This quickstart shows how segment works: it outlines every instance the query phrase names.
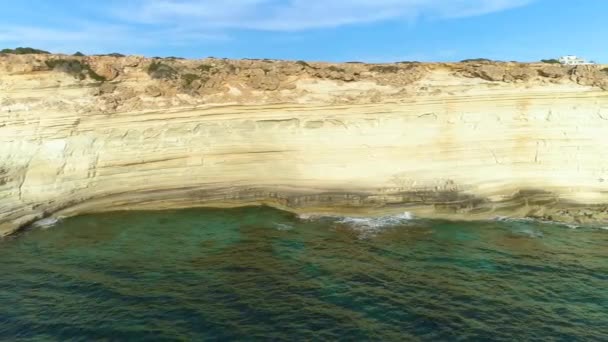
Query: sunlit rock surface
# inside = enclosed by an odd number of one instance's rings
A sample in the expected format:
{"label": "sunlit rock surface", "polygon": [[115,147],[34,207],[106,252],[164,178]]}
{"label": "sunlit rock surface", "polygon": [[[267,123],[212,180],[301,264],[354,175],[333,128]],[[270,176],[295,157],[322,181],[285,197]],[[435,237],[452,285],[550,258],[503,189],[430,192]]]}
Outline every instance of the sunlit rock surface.
{"label": "sunlit rock surface", "polygon": [[406,63],[375,65],[356,63],[337,64],[262,60],[196,60],[30,55],[0,55],[0,235],[6,235],[38,219],[97,211],[262,204],[304,213],[347,213],[351,215],[379,215],[390,212],[410,212],[417,216],[468,219],[482,219],[500,216],[530,217],[569,222],[597,222],[608,218],[608,73],[600,66],[561,67],[552,65],[483,62],[447,64]]}

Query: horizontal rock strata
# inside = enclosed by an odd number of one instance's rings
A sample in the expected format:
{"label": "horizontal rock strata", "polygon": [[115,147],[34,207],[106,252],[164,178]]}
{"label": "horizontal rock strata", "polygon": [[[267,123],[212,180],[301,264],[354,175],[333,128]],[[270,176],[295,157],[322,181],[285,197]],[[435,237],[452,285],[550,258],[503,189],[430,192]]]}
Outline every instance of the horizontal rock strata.
{"label": "horizontal rock strata", "polygon": [[408,211],[423,217],[482,219],[499,216],[533,217],[566,222],[602,222],[608,218],[608,74],[599,66],[565,67],[555,65],[480,62],[448,64],[403,63],[376,65],[357,63],[337,64],[259,60],[234,61],[215,59],[196,60],[28,55],[0,55],[0,235],[7,235],[32,222],[47,217],[113,210],[266,204],[296,212],[371,215]]}

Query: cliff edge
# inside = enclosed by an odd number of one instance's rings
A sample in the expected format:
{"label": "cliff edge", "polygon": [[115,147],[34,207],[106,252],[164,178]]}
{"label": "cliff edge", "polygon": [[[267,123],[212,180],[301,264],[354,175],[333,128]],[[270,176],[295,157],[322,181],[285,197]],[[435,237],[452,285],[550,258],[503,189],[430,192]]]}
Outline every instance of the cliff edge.
{"label": "cliff edge", "polygon": [[424,217],[483,219],[499,216],[530,217],[566,222],[604,222],[608,217],[608,69],[601,66],[570,66],[477,61],[458,63],[333,64],[298,61],[205,59],[193,60],[103,56],[29,55],[0,54],[0,235],[9,234],[41,218],[108,210],[153,209],[200,206],[229,206],[264,204],[301,213],[342,213],[366,215],[408,211]]}

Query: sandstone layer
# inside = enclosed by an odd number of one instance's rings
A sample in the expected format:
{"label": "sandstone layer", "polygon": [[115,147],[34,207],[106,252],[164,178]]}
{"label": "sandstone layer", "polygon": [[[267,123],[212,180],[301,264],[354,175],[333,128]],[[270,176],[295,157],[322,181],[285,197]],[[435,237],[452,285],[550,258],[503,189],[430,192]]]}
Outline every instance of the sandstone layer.
{"label": "sandstone layer", "polygon": [[201,206],[231,206],[265,204],[300,213],[342,213],[352,215],[375,215],[407,211],[419,216],[462,219],[484,219],[498,216],[531,217],[567,222],[605,222],[608,216],[608,70],[600,66],[565,67],[557,65],[485,62],[453,63],[338,64],[265,60],[192,60],[102,56],[80,57],[57,55],[0,55],[0,235],[7,235],[41,218],[110,210],[155,209]]}

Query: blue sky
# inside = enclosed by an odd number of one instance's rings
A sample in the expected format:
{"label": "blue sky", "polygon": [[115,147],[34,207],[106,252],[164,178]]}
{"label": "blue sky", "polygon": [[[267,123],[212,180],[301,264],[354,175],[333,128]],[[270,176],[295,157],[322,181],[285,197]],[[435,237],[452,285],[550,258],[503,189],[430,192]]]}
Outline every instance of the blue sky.
{"label": "blue sky", "polygon": [[413,60],[424,61],[453,61],[480,57],[503,60],[531,61],[568,54],[574,54],[608,64],[608,26],[605,19],[608,15],[608,1],[600,0],[292,0],[0,0],[0,47],[28,46],[66,53],[81,51],[89,54],[116,52],[154,56],[260,58],[384,62]]}

